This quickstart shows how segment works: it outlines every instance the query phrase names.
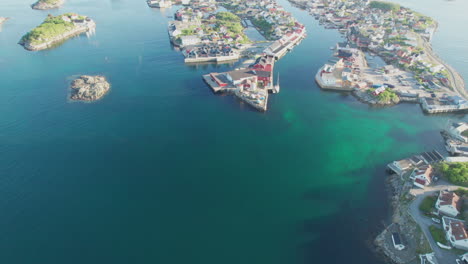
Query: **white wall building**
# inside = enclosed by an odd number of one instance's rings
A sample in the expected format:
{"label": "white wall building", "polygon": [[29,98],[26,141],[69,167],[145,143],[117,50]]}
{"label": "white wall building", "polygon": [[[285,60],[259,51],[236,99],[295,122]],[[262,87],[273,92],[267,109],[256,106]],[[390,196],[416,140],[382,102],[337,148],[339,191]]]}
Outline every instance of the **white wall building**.
{"label": "white wall building", "polygon": [[454,218],[446,217],[445,216],[442,218],[443,228],[446,234],[446,238],[452,246],[459,249],[468,250],[468,234],[466,230],[465,223],[465,222]]}
{"label": "white wall building", "polygon": [[461,204],[462,201],[458,195],[453,192],[445,191],[440,191],[440,193],[437,201],[435,206],[439,211],[439,213],[449,216],[453,217],[457,216],[460,212]]}
{"label": "white wall building", "polygon": [[192,45],[200,44],[201,40],[198,36],[194,35],[191,35],[187,36],[182,36],[181,39],[181,43],[183,46]]}
{"label": "white wall building", "polygon": [[464,136],[463,137],[463,132],[467,130],[468,130],[468,124],[463,122],[457,123],[450,123],[450,120],[449,123],[447,126],[446,130],[449,135],[454,138],[463,142],[468,142],[468,138]]}

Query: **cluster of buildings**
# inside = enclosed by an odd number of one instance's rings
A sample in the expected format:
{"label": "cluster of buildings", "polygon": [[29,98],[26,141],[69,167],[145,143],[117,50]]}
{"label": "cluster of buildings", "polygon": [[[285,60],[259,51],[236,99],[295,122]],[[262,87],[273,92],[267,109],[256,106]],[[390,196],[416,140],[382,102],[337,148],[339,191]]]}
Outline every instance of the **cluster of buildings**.
{"label": "cluster of buildings", "polygon": [[409,158],[393,162],[387,165],[389,169],[401,177],[405,175],[409,175],[409,180],[412,181],[413,185],[419,188],[424,188],[432,183],[438,180],[434,174],[432,164],[440,162],[444,160],[444,157],[438,152],[434,150],[429,152],[424,152],[418,155],[415,155]]}
{"label": "cluster of buildings", "polygon": [[306,30],[304,25],[298,22],[294,22],[293,26],[290,27],[290,31],[288,31],[277,40],[264,50],[265,54],[275,57],[276,59],[280,59],[282,57],[295,46],[301,42],[306,35]]}
{"label": "cluster of buildings", "polygon": [[[371,1],[365,0],[342,1],[338,0],[314,0],[308,1],[294,0],[305,7],[309,8],[310,13],[316,17],[327,28],[335,28],[345,35],[348,41],[361,50],[365,50],[376,54],[386,62],[402,70],[411,72],[414,76],[415,82],[414,89],[422,92],[411,92],[411,96],[416,95],[426,113],[435,113],[468,110],[468,102],[456,96],[444,95],[453,94],[448,87],[452,85],[448,77],[450,72],[436,59],[430,53],[425,47],[435,31],[436,25],[432,19],[421,15],[406,8],[397,6],[398,8],[392,11],[377,8]],[[343,88],[342,81],[349,78],[335,74],[327,74],[324,79],[324,84],[337,88]],[[359,80],[354,85],[356,89],[365,83]],[[442,95],[438,99],[436,93]]]}
{"label": "cluster of buildings", "polygon": [[361,70],[363,58],[361,57],[362,53],[355,44],[345,42],[336,44],[334,58],[332,59],[319,70],[316,76],[316,80],[322,88],[326,88],[342,90],[351,90],[355,88],[359,88],[362,89],[368,87],[368,83],[361,80]]}
{"label": "cluster of buildings", "polygon": [[250,20],[265,36],[268,39],[276,40],[281,38],[289,32],[292,32],[297,20],[288,12],[284,10],[284,8],[273,0],[232,0],[228,1],[230,9],[231,8],[240,16]]}
{"label": "cluster of buildings", "polygon": [[95,27],[95,23],[94,22],[91,18],[74,14],[66,14],[61,16],[61,19],[66,22],[71,23],[72,23],[76,26],[81,27]]}
{"label": "cluster of buildings", "polygon": [[278,86],[273,86],[273,73],[275,58],[269,55],[263,55],[257,59],[254,63],[247,68],[239,69],[222,73],[211,73],[204,76],[204,79],[215,92],[232,92],[239,98],[258,110],[267,111],[268,92],[278,92],[279,90]]}
{"label": "cluster of buildings", "polygon": [[[273,75],[274,63],[301,42],[306,35],[306,30],[304,25],[296,21],[293,17],[274,1],[270,0],[250,0],[244,1],[234,0],[232,1],[223,2],[223,6],[231,10],[244,21],[248,20],[254,24],[265,37],[268,33],[262,29],[266,25],[274,29],[274,33],[268,37],[274,36],[276,40],[263,50],[262,54],[258,54],[256,61],[248,67],[222,73],[211,73],[203,76],[206,83],[216,92],[232,92],[240,99],[260,111],[266,111],[268,103],[268,93],[279,93],[279,77],[276,85],[274,85]],[[259,25],[258,21],[262,21]]]}
{"label": "cluster of buildings", "polygon": [[[216,12],[217,8],[215,3],[205,2],[205,4],[194,7],[190,6],[179,9],[174,15],[175,20],[169,23],[168,30],[171,41],[174,45],[182,47],[184,50],[185,62],[216,62],[231,61],[239,59],[243,44],[250,41],[246,35],[241,32],[234,32],[222,22],[218,20]],[[232,21],[239,30],[243,28],[240,22]]]}

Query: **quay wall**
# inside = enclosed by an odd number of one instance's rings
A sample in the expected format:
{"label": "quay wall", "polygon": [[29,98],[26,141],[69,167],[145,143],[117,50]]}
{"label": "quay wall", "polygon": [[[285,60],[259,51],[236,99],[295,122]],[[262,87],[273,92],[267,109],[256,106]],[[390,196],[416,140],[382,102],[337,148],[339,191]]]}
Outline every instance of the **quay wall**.
{"label": "quay wall", "polygon": [[186,58],[184,59],[185,63],[189,63],[206,62],[221,62],[238,60],[240,57],[237,53],[236,55],[228,56],[218,56],[204,57],[190,58]]}
{"label": "quay wall", "polygon": [[316,74],[315,79],[320,88],[324,89],[342,91],[346,91],[350,92],[354,90],[353,89],[335,85],[330,85],[324,84],[320,75],[321,70],[322,72],[323,67],[321,67]]}

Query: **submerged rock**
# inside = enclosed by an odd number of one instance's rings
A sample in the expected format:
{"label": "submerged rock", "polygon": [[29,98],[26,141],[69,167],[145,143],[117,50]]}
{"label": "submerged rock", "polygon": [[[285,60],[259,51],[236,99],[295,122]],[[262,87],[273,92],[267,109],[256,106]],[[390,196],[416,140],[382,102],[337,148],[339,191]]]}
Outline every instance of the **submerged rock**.
{"label": "submerged rock", "polygon": [[71,86],[70,99],[74,100],[87,101],[93,101],[97,100],[101,98],[108,92],[110,88],[110,84],[109,84],[104,76],[95,76],[83,75],[71,82]]}
{"label": "submerged rock", "polygon": [[52,9],[59,8],[64,2],[64,0],[38,0],[37,2],[31,5],[31,6],[33,9],[42,10]]}

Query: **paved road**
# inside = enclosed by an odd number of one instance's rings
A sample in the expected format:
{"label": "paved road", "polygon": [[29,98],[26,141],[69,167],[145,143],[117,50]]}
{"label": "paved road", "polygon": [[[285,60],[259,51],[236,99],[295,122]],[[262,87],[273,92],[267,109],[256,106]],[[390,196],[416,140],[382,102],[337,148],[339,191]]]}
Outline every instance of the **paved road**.
{"label": "paved road", "polygon": [[412,192],[413,194],[417,195],[414,201],[410,204],[409,208],[409,212],[415,221],[419,224],[429,243],[434,252],[439,264],[456,264],[457,256],[450,251],[446,250],[440,248],[433,239],[430,233],[429,228],[430,225],[437,225],[441,227],[440,225],[433,222],[429,217],[423,216],[419,210],[419,206],[425,197],[432,195],[438,191],[447,189],[451,190],[455,190],[459,188],[458,186],[454,186],[440,180],[437,185],[427,187],[423,190],[424,189],[413,189]]}
{"label": "paved road", "polygon": [[459,73],[450,65],[446,63],[440,58],[436,55],[432,48],[431,44],[427,41],[423,39],[423,45],[425,49],[426,53],[426,56],[435,61],[443,65],[446,69],[449,74],[448,78],[450,82],[453,86],[454,90],[457,94],[463,98],[468,98],[468,93],[465,89],[465,84],[463,79]]}

